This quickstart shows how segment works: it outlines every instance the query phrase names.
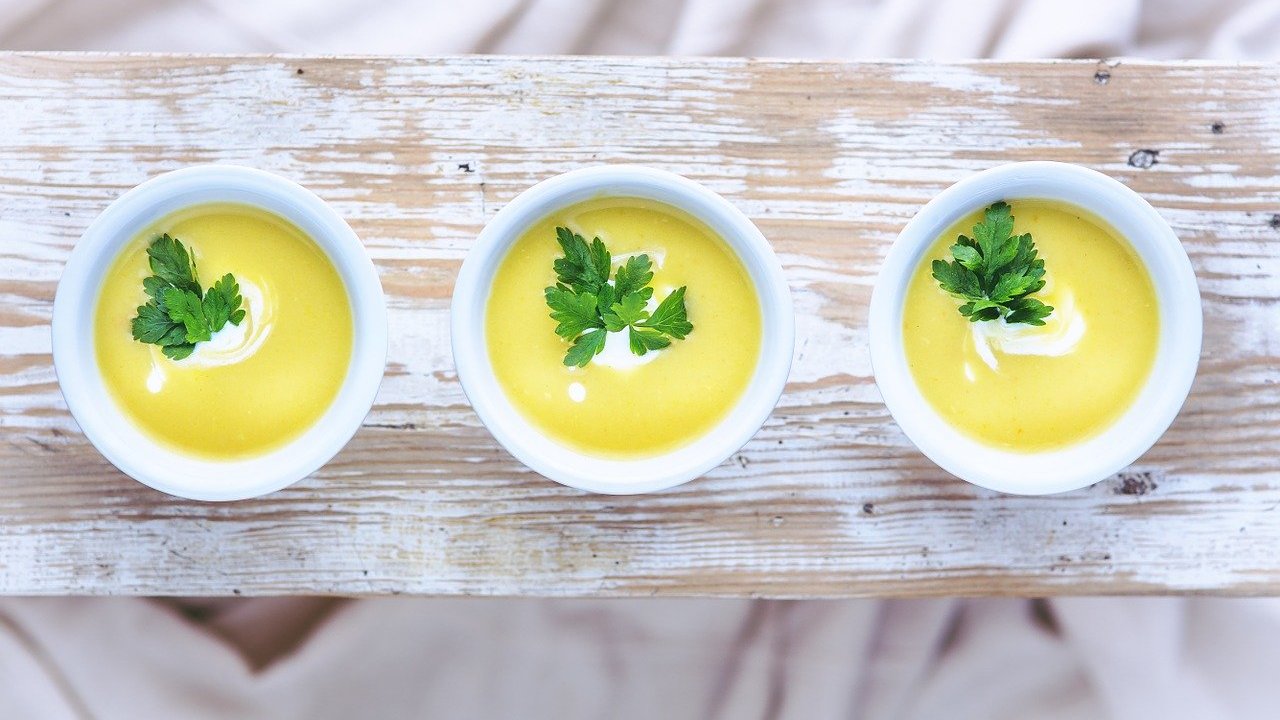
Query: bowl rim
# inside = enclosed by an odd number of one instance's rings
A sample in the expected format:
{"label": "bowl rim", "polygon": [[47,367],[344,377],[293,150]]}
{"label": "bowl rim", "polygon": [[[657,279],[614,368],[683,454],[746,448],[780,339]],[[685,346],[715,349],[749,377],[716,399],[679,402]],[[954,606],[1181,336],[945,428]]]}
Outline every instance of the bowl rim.
{"label": "bowl rim", "polygon": [[[794,319],[790,290],[777,257],[759,229],[734,205],[710,189],[678,174],[645,166],[610,164],[581,168],[545,179],[516,196],[487,223],[463,262],[455,287],[451,309],[451,345],[460,384],[477,415],[496,440],[521,463],[551,480],[583,491],[617,495],[647,493],[668,489],[704,475],[741,449],[765,423],[781,396],[789,374],[794,348]],[[515,409],[496,380],[486,349],[484,322],[493,275],[511,246],[527,228],[555,211],[595,197],[638,198],[664,203],[690,215],[710,228],[734,251],[751,279],[761,306],[762,332],[760,356],[749,384],[731,411],[707,433],[672,451],[642,458],[605,458],[576,450],[543,434]]]}
{"label": "bowl rim", "polygon": [[[1147,201],[1120,181],[1086,167],[1049,160],[1004,164],[968,176],[938,194],[911,219],[889,249],[873,291],[869,313],[869,340],[873,374],[886,406],[901,429],[923,454],[949,473],[978,486],[1004,493],[1038,495],[1077,490],[1105,479],[1133,463],[1157,442],[1175,419],[1188,396],[1196,374],[1202,342],[1202,307],[1197,282],[1190,260],[1171,227]],[[945,423],[920,392],[906,364],[902,328],[903,305],[911,277],[941,233],[968,214],[999,200],[1045,199],[1079,207],[1109,224],[1136,251],[1151,278],[1159,304],[1160,331],[1155,362],[1139,394],[1121,417],[1099,433],[1066,447],[1036,452],[1007,451],[983,444]]]}
{"label": "bowl rim", "polygon": [[[375,266],[354,231],[324,200],[292,180],[255,168],[229,164],[211,164],[186,167],[154,176],[115,199],[87,228],[72,250],[57,286],[51,323],[53,362],[59,386],[70,412],[89,441],[120,471],[149,487],[174,496],[200,501],[231,501],[260,496],[284,488],[313,473],[334,457],[354,435],[371,409],[382,379],[386,360],[388,332],[385,299]],[[343,383],[332,403],[312,426],[285,445],[249,458],[221,461],[184,453],[148,435],[134,424],[111,396],[97,367],[94,333],[82,331],[92,325],[104,277],[121,252],[146,226],[183,209],[222,203],[248,205],[282,217],[301,229],[324,251],[342,279],[352,310],[353,334],[352,354]]]}

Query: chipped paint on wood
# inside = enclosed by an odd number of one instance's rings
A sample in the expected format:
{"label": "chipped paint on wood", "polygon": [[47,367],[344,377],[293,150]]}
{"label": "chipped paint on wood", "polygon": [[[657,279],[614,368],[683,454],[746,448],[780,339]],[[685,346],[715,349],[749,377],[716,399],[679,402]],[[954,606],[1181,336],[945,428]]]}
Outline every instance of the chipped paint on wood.
{"label": "chipped paint on wood", "polygon": [[[11,593],[455,593],[565,595],[709,594],[798,596],[1207,592],[1280,593],[1280,521],[1280,147],[1280,68],[1273,65],[1105,63],[839,63],[731,60],[434,58],[422,59],[0,54],[0,591]],[[557,172],[600,162],[639,162],[684,173],[724,194],[753,218],[777,248],[794,291],[798,332],[794,374],[778,409],[756,439],[709,476],[662,495],[633,498],[588,496],[555,485],[525,470],[495,444],[464,401],[449,352],[448,303],[457,267],[483,223],[517,192]],[[113,197],[156,173],[199,162],[242,162],[293,177],[332,203],[364,240],[387,289],[392,338],[386,380],[364,428],[331,465],[290,489],[256,500],[213,506],[168,498],[123,478],[87,444],[66,412],[50,363],[48,323],[57,277],[78,235]],[[1046,499],[999,496],[947,477],[913,449],[887,415],[871,378],[864,325],[871,286],[889,243],[918,207],[951,182],[990,165],[1028,158],[1077,162],[1111,174],[1149,198],[1182,239],[1200,276],[1207,320],[1200,376],[1183,413],[1162,442],[1131,469],[1090,489]],[[1130,162],[1142,150],[1155,161]]]}

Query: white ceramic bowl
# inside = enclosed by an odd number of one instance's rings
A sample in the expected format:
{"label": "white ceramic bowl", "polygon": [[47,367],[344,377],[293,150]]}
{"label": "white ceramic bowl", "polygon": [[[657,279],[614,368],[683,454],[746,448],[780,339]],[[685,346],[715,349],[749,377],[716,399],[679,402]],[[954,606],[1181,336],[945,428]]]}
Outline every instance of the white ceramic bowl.
{"label": "white ceramic bowl", "polygon": [[[324,465],[350,440],[369,411],[383,375],[387,345],[387,319],[382,289],[374,266],[354,232],[322,199],[292,181],[253,168],[225,165],[205,165],[186,168],[155,177],[119,197],[90,225],[72,252],[58,286],[52,320],[53,359],[61,390],[75,419],[94,446],[120,470],[148,486],[173,495],[198,500],[237,500],[269,493],[296,482]],[[311,237],[330,258],[345,285],[352,308],[354,328],[352,357],[344,383],[332,405],[310,429],[283,447],[252,459],[215,461],[185,455],[153,440],[127,419],[106,388],[95,359],[93,335],[94,315],[102,280],[122,248],[155,221],[186,207],[223,202],[256,206],[287,219]]]}
{"label": "white ceramic bowl", "polygon": [[[970,176],[939,194],[912,219],[892,246],[875,286],[870,307],[870,348],[875,377],[887,407],[904,432],[924,454],[948,472],[977,485],[1002,492],[1033,495],[1076,490],[1104,479],[1135,461],[1156,442],[1176,417],[1188,394],[1196,372],[1201,345],[1202,313],[1196,278],[1183,247],[1166,222],[1145,200],[1117,180],[1083,167],[1055,162],[1026,162],[1001,166]],[[965,216],[999,200],[1016,201],[1020,199],[1050,199],[1081,207],[1107,222],[1132,245],[1148,269],[1159,303],[1160,331],[1157,354],[1150,376],[1131,407],[1116,423],[1098,435],[1062,449],[1032,453],[1008,452],[979,443],[944,422],[921,394],[909,371],[902,337],[903,307],[909,280],[940,235]]]}
{"label": "white ceramic bowl", "polygon": [[[548,179],[523,192],[496,214],[483,231],[461,267],[452,302],[451,327],[453,353],[462,387],[483,423],[509,452],[530,468],[555,481],[586,491],[611,494],[629,494],[659,491],[689,481],[713,469],[748,442],[770,415],[787,381],[794,345],[794,320],[790,293],[779,263],[767,241],[745,215],[718,194],[679,175],[644,167],[616,165],[585,168]],[[762,313],[762,349],[756,370],[743,397],[723,421],[706,434],[669,453],[642,459],[607,459],[583,453],[550,439],[521,416],[498,384],[486,350],[484,317],[493,277],[511,244],[533,224],[559,209],[597,197],[628,197],[652,200],[678,208],[704,223],[731,247],[745,267],[759,297]]]}

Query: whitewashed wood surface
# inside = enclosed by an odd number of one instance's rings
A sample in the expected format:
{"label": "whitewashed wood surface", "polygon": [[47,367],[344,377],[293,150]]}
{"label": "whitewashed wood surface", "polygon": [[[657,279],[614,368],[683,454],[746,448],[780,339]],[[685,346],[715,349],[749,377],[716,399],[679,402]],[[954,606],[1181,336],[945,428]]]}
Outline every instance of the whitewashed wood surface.
{"label": "whitewashed wood surface", "polygon": [[[805,596],[1203,592],[1253,595],[1280,590],[1280,66],[1066,62],[1014,64],[832,63],[729,60],[608,59],[209,57],[0,54],[0,593],[262,594],[266,593]],[[516,193],[551,174],[601,162],[639,162],[687,174],[726,196],[752,217],[775,245],[794,291],[799,336],[790,384],[770,422],[740,453],[708,476],[660,496],[590,497],[525,471],[492,440],[463,399],[449,351],[448,308],[454,274],[482,224]],[[83,229],[114,197],[157,173],[195,163],[240,162],[287,175],[315,190],[349,220],[375,260],[389,298],[392,341],[386,379],[366,426],[330,466],[291,488],[254,501],[205,505],[164,496],[121,476],[85,441],[65,409],[50,361],[50,307],[63,262]],[[1192,397],[1166,437],[1131,469],[1087,490],[1041,499],[1000,496],[950,478],[915,451],[887,415],[870,374],[865,325],[871,285],[888,245],[913,213],[942,188],[978,169],[1025,158],[1072,161],[1112,174],[1148,198],[1180,235],[1199,275],[1207,319],[1204,352]]]}

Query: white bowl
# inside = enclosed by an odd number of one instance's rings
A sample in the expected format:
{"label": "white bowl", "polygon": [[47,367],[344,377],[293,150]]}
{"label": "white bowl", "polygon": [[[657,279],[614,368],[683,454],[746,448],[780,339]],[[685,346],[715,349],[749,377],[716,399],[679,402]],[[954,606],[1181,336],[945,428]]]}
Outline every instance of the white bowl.
{"label": "white bowl", "polygon": [[[1079,489],[1104,479],[1135,461],[1158,440],[1175,418],[1188,395],[1196,372],[1202,338],[1202,318],[1199,292],[1190,261],[1170,227],[1146,201],[1123,184],[1103,174],[1075,165],[1052,162],[1023,162],[996,167],[964,179],[939,194],[911,220],[890,249],[874,289],[870,309],[870,349],[875,378],[889,411],[906,434],[926,456],[950,473],[979,486],[1007,493],[1038,495]],[[941,234],[964,217],[999,200],[1015,201],[1021,199],[1049,199],[1081,207],[1105,221],[1133,246],[1149,272],[1159,304],[1160,331],[1156,358],[1148,379],[1132,406],[1111,426],[1093,437],[1054,451],[1023,453],[1002,450],[974,441],[945,422],[922,396],[908,369],[902,335],[904,298],[911,277]]]}
{"label": "white bowl", "polygon": [[[486,226],[464,261],[455,288],[451,313],[452,347],[459,378],[466,394],[483,423],[511,454],[541,475],[574,488],[606,494],[632,494],[663,490],[703,475],[739,450],[761,427],[775,406],[787,381],[794,344],[794,319],[789,289],[777,259],[764,237],[745,215],[719,195],[679,175],[644,167],[619,165],[588,168],[553,177],[526,190],[498,212]],[[762,352],[745,394],[724,420],[704,435],[669,453],[638,459],[609,459],[583,453],[551,439],[527,421],[512,405],[498,383],[487,353],[484,328],[485,311],[493,277],[511,244],[532,225],[561,208],[599,197],[625,197],[647,199],[676,207],[704,223],[730,246],[746,269],[759,297],[762,313]]]}
{"label": "white bowl", "polygon": [[[384,372],[387,344],[387,319],[382,289],[375,268],[355,233],[323,200],[294,182],[256,169],[228,165],[207,165],[186,168],[155,177],[119,197],[91,224],[73,250],[58,285],[52,320],[53,359],[58,381],[70,411],[91,443],[121,471],[156,490],[195,500],[238,500],[282,489],[320,468],[351,439],[370,409]],[[179,209],[220,201],[255,206],[285,218],[311,237],[333,262],[347,290],[354,322],[353,351],[347,375],[334,402],[313,426],[287,445],[254,458],[219,462],[186,455],[152,439],[127,418],[107,390],[95,359],[93,333],[95,309],[102,281],[120,251],[148,226]]]}

